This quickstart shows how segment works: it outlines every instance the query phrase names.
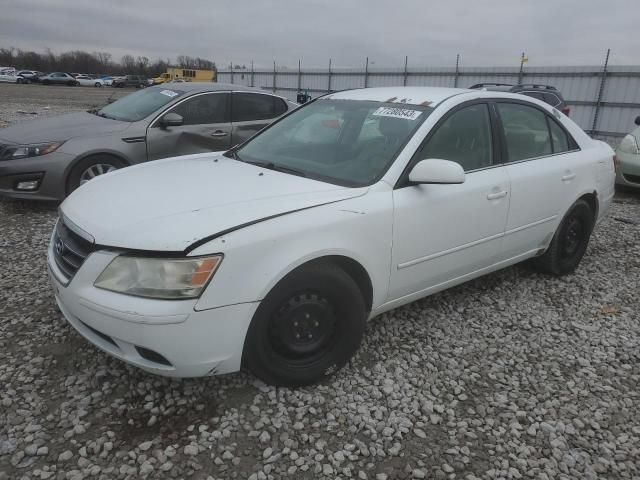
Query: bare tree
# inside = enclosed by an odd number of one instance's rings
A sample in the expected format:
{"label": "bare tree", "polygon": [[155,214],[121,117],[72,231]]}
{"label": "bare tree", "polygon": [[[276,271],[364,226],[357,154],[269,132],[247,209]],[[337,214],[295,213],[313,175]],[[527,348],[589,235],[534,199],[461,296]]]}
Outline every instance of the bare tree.
{"label": "bare tree", "polygon": [[[171,59],[158,59],[152,62],[148,57],[127,54],[122,57],[120,63],[114,61],[111,53],[98,51],[90,53],[82,50],[67,51],[57,54],[47,48],[42,53],[22,50],[14,47],[0,48],[0,66],[7,66],[19,69],[28,69],[39,70],[47,72],[58,71],[97,74],[132,73],[138,73],[152,76],[156,76],[166,71],[168,67],[172,64]],[[199,57],[193,57],[186,55],[179,55],[177,59],[177,65],[183,68],[202,69],[215,69],[215,62]]]}
{"label": "bare tree", "polygon": [[98,62],[103,73],[106,73],[110,71],[112,57],[111,53],[105,52],[95,52],[93,54],[96,58]]}
{"label": "bare tree", "polygon": [[128,73],[132,73],[135,71],[136,67],[136,63],[134,58],[132,55],[126,54],[121,59],[121,65],[125,72]]}
{"label": "bare tree", "polygon": [[149,59],[145,56],[138,56],[137,59],[137,65],[139,72],[145,74],[148,68],[149,63]]}

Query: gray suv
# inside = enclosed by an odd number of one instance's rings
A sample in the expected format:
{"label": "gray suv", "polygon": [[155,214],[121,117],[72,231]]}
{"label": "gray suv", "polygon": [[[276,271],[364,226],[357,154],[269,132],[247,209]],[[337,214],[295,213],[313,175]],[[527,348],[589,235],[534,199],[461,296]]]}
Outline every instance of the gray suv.
{"label": "gray suv", "polygon": [[298,105],[283,98],[254,88],[212,83],[181,83],[147,88],[122,98],[98,110],[79,112],[36,120],[0,129],[0,196],[46,200],[61,200],[79,186],[97,176],[133,164],[169,157],[213,151],[223,151],[243,142],[277,118]]}

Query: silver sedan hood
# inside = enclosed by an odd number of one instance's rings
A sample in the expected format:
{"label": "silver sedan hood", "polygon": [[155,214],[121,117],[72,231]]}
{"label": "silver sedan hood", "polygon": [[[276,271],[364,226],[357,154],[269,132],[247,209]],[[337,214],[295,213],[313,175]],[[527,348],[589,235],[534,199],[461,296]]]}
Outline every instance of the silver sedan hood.
{"label": "silver sedan hood", "polygon": [[134,166],[98,177],[72,193],[61,206],[62,213],[78,227],[90,234],[98,245],[138,250],[180,252],[189,251],[191,246],[209,238],[245,225],[295,211],[360,196],[366,192],[367,188],[347,188],[262,168],[227,158],[219,154],[208,153],[174,158]]}
{"label": "silver sedan hood", "polygon": [[30,144],[54,141],[64,141],[74,137],[93,136],[123,131],[132,124],[105,118],[86,112],[77,112],[68,114],[36,119],[8,127],[0,130],[0,143],[11,144]]}

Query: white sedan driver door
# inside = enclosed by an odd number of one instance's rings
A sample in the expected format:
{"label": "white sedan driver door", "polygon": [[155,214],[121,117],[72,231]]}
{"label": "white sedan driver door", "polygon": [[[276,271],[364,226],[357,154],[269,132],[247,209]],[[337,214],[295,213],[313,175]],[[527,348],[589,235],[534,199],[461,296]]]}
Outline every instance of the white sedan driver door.
{"label": "white sedan driver door", "polygon": [[388,302],[408,301],[472,277],[501,260],[501,248],[508,214],[510,186],[505,167],[501,166],[495,126],[495,116],[490,114],[490,106],[482,101],[463,104],[447,114],[431,131],[410,162],[410,167],[424,159],[443,159],[459,163],[465,171],[465,181],[461,184],[426,184],[412,185],[407,181],[408,169],[400,180],[393,193],[394,203],[393,249]]}

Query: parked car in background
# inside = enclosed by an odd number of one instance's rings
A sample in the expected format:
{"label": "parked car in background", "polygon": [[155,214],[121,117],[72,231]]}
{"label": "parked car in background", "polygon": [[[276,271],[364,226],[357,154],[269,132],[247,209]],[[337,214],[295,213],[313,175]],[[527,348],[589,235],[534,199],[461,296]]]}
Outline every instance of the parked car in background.
{"label": "parked car in background", "polygon": [[61,200],[82,184],[99,175],[133,164],[179,155],[225,150],[246,140],[275,119],[297,105],[283,98],[255,89],[215,83],[187,83],[177,85],[151,87],[128,95],[98,110],[74,113],[39,119],[0,129],[0,195],[22,198],[49,200]]}
{"label": "parked car in background", "polygon": [[148,82],[146,77],[137,75],[127,75],[123,77],[117,77],[113,79],[112,85],[113,87],[120,88],[127,87],[144,88],[148,86]]}
{"label": "parked car in background", "polygon": [[114,77],[112,76],[105,76],[100,78],[105,86],[112,86],[112,81],[113,83]]}
{"label": "parked car in background", "polygon": [[39,77],[44,76],[44,73],[42,72],[30,70],[21,70],[17,72],[18,76],[24,79],[24,83],[34,83],[39,82]]}
{"label": "parked car in background", "polygon": [[14,69],[0,69],[0,82],[9,83],[26,83],[22,77],[19,77]]}
{"label": "parked car in background", "polygon": [[499,83],[481,83],[470,86],[471,89],[484,89],[490,91],[500,91],[523,94],[535,98],[544,102],[559,110],[569,117],[570,110],[560,92],[554,86],[539,84],[520,84],[516,85]]}
{"label": "parked car in background", "polygon": [[638,127],[623,138],[616,151],[616,153],[619,164],[617,171],[616,184],[627,187],[640,188],[640,116],[635,118],[635,123]]}
{"label": "parked car in background", "polygon": [[76,86],[80,83],[71,75],[67,73],[61,72],[53,72],[40,78],[42,85],[59,85]]}
{"label": "parked car in background", "polygon": [[127,169],[100,178],[75,191],[60,207],[60,214],[47,254],[54,295],[67,321],[85,338],[111,355],[155,374],[177,377],[203,376],[236,371],[243,364],[266,383],[294,386],[318,382],[340,369],[359,348],[367,319],[407,303],[521,261],[533,259],[540,270],[556,275],[568,274],[579,266],[594,226],[605,216],[614,195],[614,152],[606,143],[590,139],[573,121],[542,101],[508,93],[425,87],[389,87],[336,92],[309,102],[229,151],[181,157]]}
{"label": "parked car in background", "polygon": [[100,79],[95,78],[89,75],[79,74],[75,78],[79,85],[83,86],[102,87],[105,83]]}

